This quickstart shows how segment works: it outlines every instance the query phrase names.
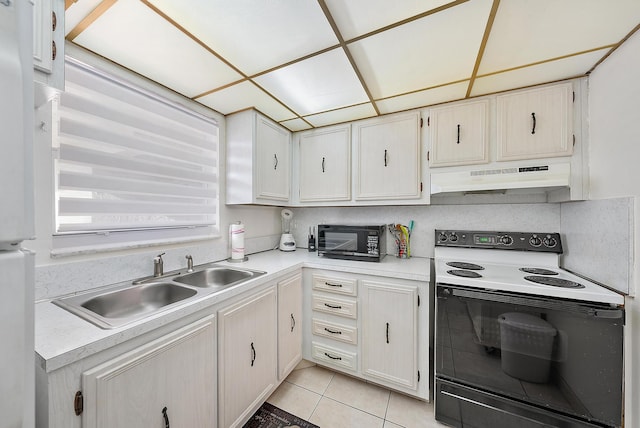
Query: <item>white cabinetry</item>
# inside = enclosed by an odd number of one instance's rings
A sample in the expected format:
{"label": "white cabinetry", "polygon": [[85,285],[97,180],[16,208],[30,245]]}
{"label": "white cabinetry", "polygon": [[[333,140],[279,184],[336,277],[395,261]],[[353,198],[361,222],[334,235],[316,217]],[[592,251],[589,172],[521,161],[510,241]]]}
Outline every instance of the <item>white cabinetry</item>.
{"label": "white cabinetry", "polygon": [[279,379],[283,380],[302,359],[302,334],[303,330],[302,313],[302,277],[299,272],[293,276],[278,283],[278,369]]}
{"label": "white cabinetry", "polygon": [[280,205],[288,203],[290,196],[291,136],[289,131],[253,110],[248,110],[228,116],[226,120],[227,160],[226,170],[227,182],[227,204],[251,204]]}
{"label": "white cabinetry", "polygon": [[64,90],[64,0],[33,0],[33,60],[35,71],[34,79],[38,82],[60,90]]}
{"label": "white cabinetry", "polygon": [[389,382],[413,390],[417,389],[418,375],[418,286],[404,286],[386,282],[375,282],[366,280],[361,282],[362,346],[362,371],[364,375],[386,383]]}
{"label": "white cabinetry", "polygon": [[382,200],[419,199],[421,195],[420,144],[420,112],[413,112],[368,120],[354,124],[355,167],[355,200]]}
{"label": "white cabinetry", "polygon": [[222,309],[218,312],[219,332],[219,416],[219,426],[224,427],[241,426],[266,399],[276,385],[277,367],[277,324],[276,287],[272,286],[236,303]]}
{"label": "white cabinetry", "polygon": [[345,201],[351,199],[351,125],[341,125],[301,133],[299,140],[299,176],[298,181],[300,202],[335,201]]}
{"label": "white cabinetry", "polygon": [[216,332],[214,315],[201,320],[151,342],[83,373],[82,378],[84,393],[84,410],[81,423],[84,428],[99,427],[121,428],[151,426],[170,426],[197,427],[215,426],[216,418],[215,395],[216,365],[215,358]]}
{"label": "white cabinetry", "polygon": [[434,108],[429,111],[429,126],[431,146],[429,160],[429,166],[434,167],[487,163],[489,159],[489,129],[488,124],[489,100],[483,100]]}
{"label": "white cabinetry", "polygon": [[501,161],[568,156],[572,155],[573,149],[573,92],[571,83],[557,85],[539,88],[497,96],[497,160]]}
{"label": "white cabinetry", "polygon": [[409,280],[305,268],[303,294],[306,312],[305,336],[303,340],[303,357],[316,363],[426,400],[429,396],[429,310],[427,302],[420,303],[420,294],[427,298],[427,283]]}

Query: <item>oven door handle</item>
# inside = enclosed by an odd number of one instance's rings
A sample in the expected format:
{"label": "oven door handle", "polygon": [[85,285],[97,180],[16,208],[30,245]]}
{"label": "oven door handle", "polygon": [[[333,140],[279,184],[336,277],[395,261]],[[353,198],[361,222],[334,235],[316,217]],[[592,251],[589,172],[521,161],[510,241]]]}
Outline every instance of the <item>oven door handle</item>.
{"label": "oven door handle", "polygon": [[618,319],[624,323],[625,315],[624,309],[618,308],[607,309],[588,302],[580,302],[564,300],[559,300],[525,296],[510,293],[487,291],[479,291],[469,290],[447,285],[439,284],[437,295],[438,299],[446,299],[450,297],[457,297],[488,301],[555,310],[578,314],[592,318],[607,319],[613,320]]}

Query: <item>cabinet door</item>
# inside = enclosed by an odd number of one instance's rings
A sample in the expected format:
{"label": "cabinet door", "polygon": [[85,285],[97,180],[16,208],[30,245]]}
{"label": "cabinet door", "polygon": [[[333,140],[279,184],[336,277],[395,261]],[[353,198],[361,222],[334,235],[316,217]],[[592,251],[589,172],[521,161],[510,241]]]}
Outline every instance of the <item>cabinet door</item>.
{"label": "cabinet door", "polygon": [[290,138],[288,132],[257,113],[256,118],[256,178],[256,198],[275,200],[288,201],[290,196]]}
{"label": "cabinet door", "polygon": [[299,175],[300,197],[300,202],[347,200],[351,198],[351,164],[350,125],[303,133],[300,137],[300,171]]}
{"label": "cabinet door", "polygon": [[488,99],[479,101],[439,108],[435,108],[430,111],[430,134],[431,148],[429,160],[431,167],[488,163],[488,135],[487,116],[489,105]]}
{"label": "cabinet door", "polygon": [[215,355],[216,343],[215,317],[211,316],[159,339],[84,373],[82,379],[85,401],[82,424],[85,428],[102,427],[117,428],[165,426],[166,421],[177,427],[215,427],[216,419]]}
{"label": "cabinet door", "polygon": [[220,351],[219,356],[219,398],[220,426],[227,427],[237,426],[253,412],[255,407],[265,400],[275,386],[277,365],[276,350],[277,337],[276,330],[276,291],[274,286],[269,289],[220,311],[219,318]]}
{"label": "cabinet door", "polygon": [[278,360],[279,380],[284,379],[302,359],[302,334],[303,330],[302,317],[302,279],[301,274],[297,274],[292,277],[278,283]]}
{"label": "cabinet door", "polygon": [[419,113],[411,113],[382,119],[378,119],[362,122],[355,125],[356,163],[357,167],[356,200],[399,199],[416,199],[420,197],[420,174]]}
{"label": "cabinet door", "polygon": [[559,85],[510,94],[497,96],[497,160],[501,161],[564,156],[571,156],[573,149],[573,114],[572,110],[573,96],[571,83]]}
{"label": "cabinet door", "polygon": [[363,374],[369,377],[399,385],[413,390],[417,389],[418,356],[417,335],[417,307],[418,292],[417,287],[367,281],[362,281],[361,285],[362,295],[362,356]]}

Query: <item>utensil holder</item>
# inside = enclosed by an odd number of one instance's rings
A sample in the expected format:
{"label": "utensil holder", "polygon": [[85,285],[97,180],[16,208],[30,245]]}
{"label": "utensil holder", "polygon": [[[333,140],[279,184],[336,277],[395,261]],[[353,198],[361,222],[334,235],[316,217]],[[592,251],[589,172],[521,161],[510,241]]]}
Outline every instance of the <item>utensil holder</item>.
{"label": "utensil holder", "polygon": [[406,259],[410,258],[410,240],[396,240],[395,251],[395,256],[399,258],[403,258]]}

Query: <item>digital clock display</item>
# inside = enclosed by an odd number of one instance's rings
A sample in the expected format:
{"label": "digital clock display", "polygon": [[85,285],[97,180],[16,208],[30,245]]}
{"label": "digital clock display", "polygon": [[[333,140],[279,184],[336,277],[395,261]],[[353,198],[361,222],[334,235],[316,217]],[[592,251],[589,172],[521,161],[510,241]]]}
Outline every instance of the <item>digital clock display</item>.
{"label": "digital clock display", "polygon": [[477,235],[473,238],[475,238],[475,243],[478,244],[494,244],[495,242],[495,237],[493,236],[487,236]]}

